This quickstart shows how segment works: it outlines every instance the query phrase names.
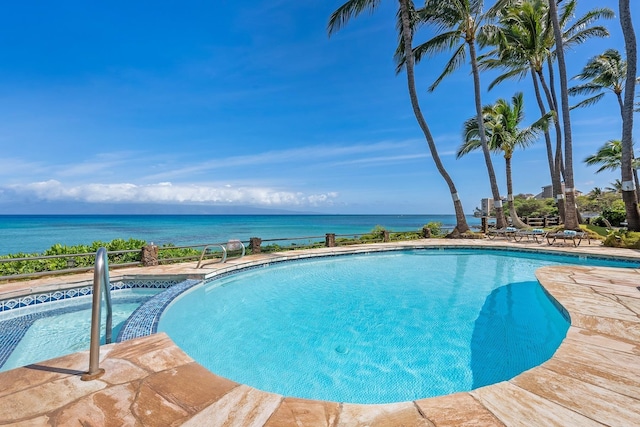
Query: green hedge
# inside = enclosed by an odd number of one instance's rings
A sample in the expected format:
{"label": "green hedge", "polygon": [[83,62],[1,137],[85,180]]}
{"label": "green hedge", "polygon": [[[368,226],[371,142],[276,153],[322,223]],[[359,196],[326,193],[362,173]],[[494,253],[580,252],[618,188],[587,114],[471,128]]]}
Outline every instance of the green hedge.
{"label": "green hedge", "polygon": [[146,241],[134,239],[115,239],[109,242],[95,241],[90,245],[75,245],[71,246],[56,244],[41,253],[19,253],[0,256],[0,259],[25,258],[32,257],[69,255],[89,253],[94,255],[63,257],[59,258],[6,262],[0,263],[0,276],[4,276],[61,270],[69,268],[68,261],[75,267],[92,267],[95,263],[95,253],[100,247],[104,247],[109,251],[138,250],[134,252],[121,254],[108,254],[109,262],[115,264],[134,262],[141,262],[141,248],[146,245]]}

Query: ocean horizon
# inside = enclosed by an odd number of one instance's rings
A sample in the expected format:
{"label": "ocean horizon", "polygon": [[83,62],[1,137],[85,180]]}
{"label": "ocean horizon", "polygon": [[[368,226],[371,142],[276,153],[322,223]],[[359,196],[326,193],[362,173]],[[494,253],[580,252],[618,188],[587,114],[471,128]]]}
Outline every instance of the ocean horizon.
{"label": "ocean horizon", "polygon": [[[179,246],[225,242],[230,239],[239,239],[245,241],[252,237],[258,237],[264,240],[274,239],[311,238],[323,237],[326,233],[345,234],[359,234],[368,232],[379,225],[390,231],[407,231],[418,230],[430,222],[441,222],[444,229],[452,229],[455,225],[455,215],[426,214],[422,215],[373,215],[275,214],[246,215],[240,214],[189,215],[145,214],[109,215],[86,214],[78,215],[57,215],[0,215],[0,255],[23,253],[41,253],[55,244],[70,246],[91,243],[95,241],[107,242],[119,238],[126,240],[132,238],[163,245],[170,243]],[[480,225],[480,219],[467,214],[468,224],[472,227]]]}

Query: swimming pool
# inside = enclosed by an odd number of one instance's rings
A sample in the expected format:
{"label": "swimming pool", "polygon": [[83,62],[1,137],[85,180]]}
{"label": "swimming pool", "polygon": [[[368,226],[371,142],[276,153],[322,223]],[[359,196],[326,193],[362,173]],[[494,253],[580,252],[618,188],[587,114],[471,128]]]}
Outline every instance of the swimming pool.
{"label": "swimming pool", "polygon": [[256,388],[289,396],[355,403],[385,403],[411,400],[469,390],[510,378],[550,358],[566,334],[570,322],[547,296],[535,279],[534,270],[545,265],[572,264],[631,267],[637,264],[564,256],[509,251],[448,249],[444,250],[422,250],[341,256],[282,263],[229,276],[194,287],[173,302],[159,319],[158,330],[166,332],[188,354],[215,373]]}
{"label": "swimming pool", "polygon": [[[92,295],[88,293],[80,296],[25,307],[0,313],[0,372],[22,366],[88,349],[90,341],[91,309]],[[113,312],[113,337],[116,338],[126,319],[141,305],[162,290],[162,288],[126,288],[112,292]],[[103,306],[102,314],[101,343],[105,344],[104,329],[106,311]]]}

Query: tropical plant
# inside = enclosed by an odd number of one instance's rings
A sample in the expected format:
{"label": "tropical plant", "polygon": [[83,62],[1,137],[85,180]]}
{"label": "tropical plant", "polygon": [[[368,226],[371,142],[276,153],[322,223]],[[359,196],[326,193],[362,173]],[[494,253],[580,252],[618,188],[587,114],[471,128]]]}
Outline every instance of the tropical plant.
{"label": "tropical plant", "polygon": [[621,56],[618,50],[614,49],[608,49],[603,53],[590,59],[580,73],[572,78],[585,81],[587,82],[570,88],[568,92],[570,96],[583,95],[593,95],[572,107],[576,108],[593,105],[603,98],[606,90],[610,91],[615,94],[622,114],[623,106],[623,100],[622,96],[625,86],[627,65],[625,60]]}
{"label": "tropical plant", "polygon": [[575,195],[573,164],[573,149],[572,134],[568,95],[568,86],[566,64],[564,53],[564,39],[560,22],[556,0],[549,0],[549,15],[551,19],[556,48],[555,52],[557,58],[558,72],[560,79],[560,93],[562,117],[564,136],[564,163],[565,201],[565,228],[570,230],[579,229],[578,214],[575,201],[576,193]]}
{"label": "tropical plant", "polygon": [[[584,159],[584,163],[590,166],[601,166],[595,173],[600,173],[606,170],[617,170],[621,168],[622,160],[622,142],[619,140],[610,140],[600,147],[596,153]],[[633,171],[632,171],[637,193],[637,197],[640,198],[640,185],[638,178],[637,169],[640,168],[640,159],[634,159],[632,163]]]}
{"label": "tropical plant", "polygon": [[516,196],[514,199],[514,204],[517,212],[520,217],[540,217],[555,216],[559,214],[553,198],[545,199],[525,198]]}
{"label": "tropical plant", "polygon": [[472,70],[474,89],[474,95],[476,114],[479,131],[478,135],[480,142],[489,178],[494,204],[497,228],[504,228],[506,224],[501,199],[482,118],[482,108],[480,78],[477,56],[478,35],[483,29],[484,23],[496,15],[498,11],[508,4],[509,0],[499,0],[487,11],[483,12],[483,0],[452,0],[448,1],[434,0],[426,0],[424,7],[417,11],[416,16],[420,23],[429,24],[436,28],[437,34],[432,38],[416,47],[413,51],[417,63],[423,56],[436,54],[448,49],[454,52],[440,75],[429,88],[430,92],[434,90],[446,76],[450,74],[465,62],[467,49]]}
{"label": "tropical plant", "polygon": [[[557,113],[558,109],[555,97],[552,62],[555,57],[555,40],[549,13],[549,5],[547,1],[539,0],[526,0],[515,2],[501,12],[498,25],[490,28],[485,33],[486,43],[496,46],[494,50],[481,57],[481,67],[507,69],[504,73],[498,77],[489,85],[489,89],[505,80],[513,78],[521,79],[530,73],[537,102],[542,117],[549,111],[555,112],[554,128],[556,136],[555,155],[548,130],[544,133],[549,168],[554,196],[557,200],[560,216],[564,219],[564,204],[561,186],[563,165],[562,146],[562,131]],[[590,37],[604,37],[610,35],[604,26],[592,25],[595,20],[602,18],[612,18],[614,14],[610,9],[604,8],[592,10],[570,22],[574,15],[577,4],[576,0],[571,0],[562,4],[559,21],[563,29],[564,46],[569,47],[583,42]],[[544,93],[548,108],[544,104],[541,89]],[[549,79],[548,84],[545,75],[545,64]]]}
{"label": "tropical plant", "polygon": [[[436,167],[448,186],[453,201],[456,218],[456,226],[451,234],[455,236],[470,230],[467,223],[463,208],[453,181],[444,167],[436,147],[434,139],[420,108],[415,84],[414,57],[412,44],[415,28],[415,8],[412,0],[399,0],[399,6],[397,14],[402,56],[404,60],[404,67],[407,77],[408,90],[412,107],[417,121],[426,139],[431,155]],[[350,19],[365,11],[373,12],[380,3],[380,0],[349,0],[334,11],[330,17],[328,25],[328,35],[333,34],[346,24]]]}
{"label": "tropical plant", "polygon": [[[495,152],[502,152],[505,159],[505,170],[507,185],[507,200],[512,221],[516,227],[524,228],[528,226],[519,219],[513,201],[513,191],[511,162],[515,148],[526,148],[536,140],[540,132],[546,129],[549,117],[548,115],[540,119],[528,127],[522,129],[518,127],[524,118],[524,106],[523,95],[520,91],[512,97],[511,104],[506,99],[498,99],[495,104],[483,107],[483,119],[489,148]],[[457,151],[458,158],[478,149],[481,147],[478,122],[476,116],[465,121],[463,135],[464,142]]]}
{"label": "tropical plant", "polygon": [[638,199],[632,179],[633,143],[632,137],[633,125],[633,116],[637,62],[637,49],[636,38],[632,23],[629,0],[619,0],[619,11],[621,27],[624,37],[627,62],[625,93],[622,110],[622,158],[621,163],[622,195],[625,205],[626,214],[629,230],[634,231],[640,231],[640,210],[638,206]]}
{"label": "tropical plant", "polygon": [[610,183],[610,186],[605,188],[606,191],[620,194],[622,190],[622,183],[620,179],[616,179],[616,180]]}

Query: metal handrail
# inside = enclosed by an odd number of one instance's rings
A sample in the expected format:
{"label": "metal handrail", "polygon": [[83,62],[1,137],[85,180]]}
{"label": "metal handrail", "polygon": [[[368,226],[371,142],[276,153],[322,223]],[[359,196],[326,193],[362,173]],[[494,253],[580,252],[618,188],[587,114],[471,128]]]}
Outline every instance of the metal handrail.
{"label": "metal handrail", "polygon": [[107,345],[112,342],[112,306],[110,290],[109,268],[107,252],[106,248],[100,247],[96,253],[96,259],[94,273],[91,328],[90,357],[89,368],[88,372],[82,375],[81,379],[85,381],[96,379],[103,375],[105,371],[99,367],[100,328],[101,318],[101,302],[103,292],[107,311],[105,336]]}
{"label": "metal handrail", "polygon": [[205,245],[200,256],[196,269],[200,267],[207,250],[211,247],[218,247],[222,250],[223,254],[222,258],[219,262],[223,263],[226,261],[227,255],[227,251],[224,245],[220,244],[208,244],[210,245]]}
{"label": "metal handrail", "polygon": [[245,245],[241,241],[236,239],[232,239],[225,243],[219,244],[212,244],[206,245],[203,249],[198,262],[196,268],[200,268],[202,264],[203,259],[209,248],[216,246],[221,248],[223,254],[222,259],[218,262],[222,263],[226,263],[228,251],[242,250],[240,257],[241,258],[245,255],[246,251]]}

